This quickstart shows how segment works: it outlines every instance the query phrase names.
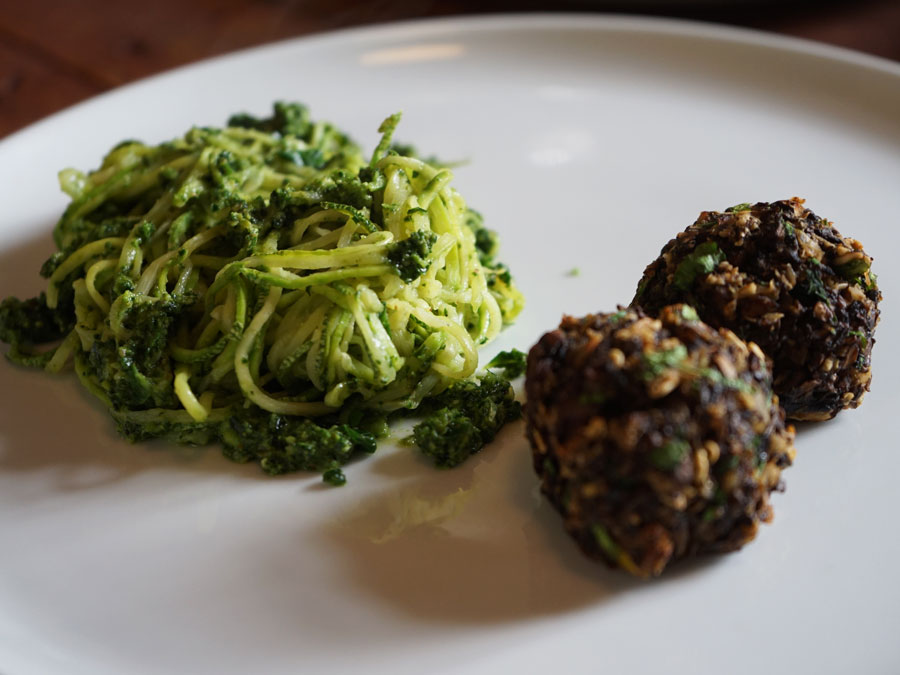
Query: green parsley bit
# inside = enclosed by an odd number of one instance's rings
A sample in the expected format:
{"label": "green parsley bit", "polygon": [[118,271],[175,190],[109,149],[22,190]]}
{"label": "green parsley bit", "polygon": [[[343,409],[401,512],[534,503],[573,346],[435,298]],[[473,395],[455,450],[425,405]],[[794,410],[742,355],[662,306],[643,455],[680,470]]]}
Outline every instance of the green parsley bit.
{"label": "green parsley bit", "polygon": [[870,264],[865,258],[857,258],[843,265],[838,266],[836,270],[841,277],[849,281],[854,279],[863,275],[869,270]]}
{"label": "green parsley bit", "polygon": [[684,363],[688,356],[688,351],[686,345],[679,344],[670,349],[646,354],[643,355],[644,367],[644,376],[646,380],[651,380],[658,376],[668,369],[683,367]]}
{"label": "green parsley bit", "polygon": [[683,291],[690,288],[698,276],[706,275],[714,271],[719,264],[727,258],[719,248],[718,244],[712,240],[701,244],[681,261],[675,271],[673,280],[676,288]]}
{"label": "green parsley bit", "polygon": [[688,305],[684,305],[681,309],[681,314],[682,318],[688,321],[698,321],[699,317],[695,309]]}
{"label": "green parsley bit", "polygon": [[849,331],[849,335],[857,337],[860,343],[860,349],[865,350],[867,346],[868,339],[866,335],[861,331],[857,330]]}
{"label": "green parsley bit", "polygon": [[807,258],[808,265],[805,270],[806,278],[802,288],[810,295],[818,298],[827,304],[830,304],[830,298],[828,292],[823,283],[819,269],[821,265],[820,261],[814,258]]}
{"label": "green parsley bit", "polygon": [[622,549],[615,541],[605,528],[598,524],[593,524],[591,531],[598,546],[607,558],[612,562],[618,564],[621,568],[630,573],[639,576],[645,576],[634,562],[632,558],[626,553]]}
{"label": "green parsley bit", "polygon": [[747,211],[751,210],[752,206],[750,203],[743,203],[727,208],[724,212],[733,213]]}
{"label": "green parsley bit", "polygon": [[652,450],[649,457],[651,464],[658,469],[662,471],[671,471],[681,464],[685,457],[689,454],[691,447],[689,443],[682,439],[672,439],[663,445]]}

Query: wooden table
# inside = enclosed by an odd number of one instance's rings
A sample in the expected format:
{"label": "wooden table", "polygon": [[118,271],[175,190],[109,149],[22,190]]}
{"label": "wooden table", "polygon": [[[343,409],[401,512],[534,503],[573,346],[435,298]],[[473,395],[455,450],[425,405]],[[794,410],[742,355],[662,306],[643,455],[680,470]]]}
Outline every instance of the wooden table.
{"label": "wooden table", "polygon": [[744,0],[694,2],[596,1],[565,2],[492,0],[208,0],[153,0],[137,2],[114,0],[5,0],[0,15],[0,137],[76,102],[141,77],[229,51],[281,39],[350,26],[425,17],[498,12],[609,11],[678,17],[750,27],[816,40],[900,61],[900,0],[789,2],[752,2]]}

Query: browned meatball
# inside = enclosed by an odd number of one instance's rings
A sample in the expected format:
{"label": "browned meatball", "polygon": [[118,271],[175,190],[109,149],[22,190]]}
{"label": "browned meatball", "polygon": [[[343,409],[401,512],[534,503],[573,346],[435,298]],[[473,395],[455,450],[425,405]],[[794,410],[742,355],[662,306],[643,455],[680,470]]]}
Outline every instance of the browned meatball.
{"label": "browned meatball", "polygon": [[830,223],[805,208],[800,198],[770,203],[745,204],[720,212],[702,212],[696,222],[664,246],[658,259],[646,268],[633,302],[652,315],[671,302],[690,303],[706,323],[730,329],[743,339],[756,342],[773,361],[774,387],[789,418],[804,420],[828,420],[844,408],[856,408],[869,388],[874,331],[879,317],[878,303],[881,297],[871,266],[872,260],[858,241],[844,237]]}
{"label": "browned meatball", "polygon": [[545,495],[563,517],[565,527],[585,553],[639,576],[658,575],[670,562],[696,553],[734,551],[754,538],[759,522],[772,520],[769,493],[780,486],[781,470],[793,463],[793,428],[785,426],[783,413],[773,392],[766,358],[756,345],[745,343],[728,330],[715,330],[699,320],[691,307],[678,305],[662,309],[658,318],[647,317],[640,309],[621,309],[617,313],[564,318],[558,329],[544,335],[528,354],[525,415],[534,464]]}

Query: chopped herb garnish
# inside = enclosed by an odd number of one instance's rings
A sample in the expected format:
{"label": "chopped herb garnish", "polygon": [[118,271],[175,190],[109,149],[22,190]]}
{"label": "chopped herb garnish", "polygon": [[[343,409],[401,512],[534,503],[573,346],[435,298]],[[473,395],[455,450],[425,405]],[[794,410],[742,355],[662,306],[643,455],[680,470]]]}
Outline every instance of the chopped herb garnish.
{"label": "chopped herb garnish", "polygon": [[870,265],[869,261],[864,258],[858,258],[836,267],[836,270],[841,277],[849,281],[864,275],[869,269]]}
{"label": "chopped herb garnish", "polygon": [[710,367],[700,367],[688,362],[688,351],[686,345],[680,344],[670,349],[643,355],[644,367],[644,378],[648,381],[653,380],[667,370],[673,368],[688,375],[702,378],[720,386],[740,391],[749,392],[755,391],[755,387],[750,383],[738,378],[729,378],[716,368]]}
{"label": "chopped herb garnish", "polygon": [[758,471],[762,471],[767,463],[768,459],[768,454],[766,450],[766,437],[762,434],[756,434],[751,441],[751,447],[756,454],[756,467]]}
{"label": "chopped herb garnish", "polygon": [[782,220],[781,222],[786,236],[792,238],[796,237],[794,228],[792,224],[786,221]]}
{"label": "chopped herb garnish", "polygon": [[593,535],[596,542],[603,553],[606,554],[611,561],[617,562],[622,554],[622,550],[605,528],[598,524],[594,524],[591,529]]}
{"label": "chopped herb garnish", "polygon": [[718,513],[719,507],[711,506],[705,509],[701,515],[701,518],[704,523],[708,523],[716,519]]}
{"label": "chopped herb garnish", "polygon": [[740,457],[736,454],[731,454],[720,459],[716,466],[717,472],[723,473],[737,468],[740,462]]}
{"label": "chopped herb garnish", "polygon": [[753,206],[749,203],[743,203],[727,208],[724,212],[731,213],[746,211],[750,210]]}
{"label": "chopped herb garnish", "polygon": [[744,392],[751,392],[755,390],[753,385],[745,381],[738,378],[731,378],[727,377],[716,368],[708,367],[698,369],[698,374],[702,377],[715,384],[718,384],[725,388],[733,389]]}
{"label": "chopped herb garnish", "polygon": [[552,478],[556,476],[557,472],[557,467],[555,461],[550,457],[548,456],[543,459],[543,470],[545,475]]}
{"label": "chopped herb garnish", "polygon": [[861,350],[865,350],[867,346],[868,339],[865,333],[861,331],[857,330],[849,331],[849,335],[857,337],[859,341]]}
{"label": "chopped herb garnish", "polygon": [[668,369],[682,367],[688,356],[688,351],[686,345],[679,344],[670,349],[646,354],[643,355],[644,367],[644,375],[645,379],[650,380],[654,379]]}
{"label": "chopped herb garnish", "polygon": [[637,566],[631,557],[619,546],[605,528],[598,524],[594,524],[591,528],[592,534],[598,546],[611,562],[618,564],[621,568],[632,574],[643,576],[642,572]]}
{"label": "chopped herb garnish", "polygon": [[685,457],[689,454],[691,447],[689,443],[682,439],[671,439],[663,445],[652,450],[649,456],[651,464],[658,469],[664,471],[671,471],[681,464]]}
{"label": "chopped herb garnish", "polygon": [[603,392],[597,391],[582,394],[579,398],[579,401],[584,404],[591,405],[601,405],[609,400],[609,396]]}
{"label": "chopped herb garnish", "polygon": [[818,269],[821,265],[820,261],[814,258],[807,258],[808,265],[805,269],[806,278],[801,288],[809,295],[818,298],[827,304],[831,303],[827,289],[825,287]]}
{"label": "chopped herb garnish", "polygon": [[681,309],[681,314],[682,318],[688,321],[698,321],[699,317],[695,309],[688,305],[683,305]]}
{"label": "chopped herb garnish", "polygon": [[715,270],[719,263],[726,259],[725,255],[719,248],[717,242],[704,242],[682,260],[676,268],[673,281],[676,288],[680,290],[686,290],[690,288],[698,276],[706,275]]}

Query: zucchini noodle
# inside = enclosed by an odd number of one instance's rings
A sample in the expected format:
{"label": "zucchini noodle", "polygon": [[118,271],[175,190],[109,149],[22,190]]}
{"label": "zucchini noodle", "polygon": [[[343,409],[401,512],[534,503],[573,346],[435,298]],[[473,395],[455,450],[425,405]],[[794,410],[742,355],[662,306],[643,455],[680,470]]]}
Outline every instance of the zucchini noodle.
{"label": "zucchini noodle", "polygon": [[277,415],[308,418],[340,413],[345,407],[386,412],[409,409],[476,373],[479,347],[491,341],[519,313],[523,302],[504,265],[494,261],[495,239],[452,186],[452,171],[390,148],[399,114],[385,120],[375,152],[367,158],[347,136],[328,123],[310,121],[304,106],[279,104],[271,120],[236,115],[225,129],[193,128],[181,138],[154,146],[128,140],[112,149],[97,170],[86,174],[70,168],[60,173],[60,183],[72,200],[53,233],[59,250],[43,267],[48,280],[43,308],[62,329],[56,349],[31,355],[15,345],[19,360],[57,372],[72,361],[82,383],[109,406],[124,432],[138,438],[165,435],[174,424],[196,429],[225,425],[213,435],[234,446],[227,412],[255,407]]}

